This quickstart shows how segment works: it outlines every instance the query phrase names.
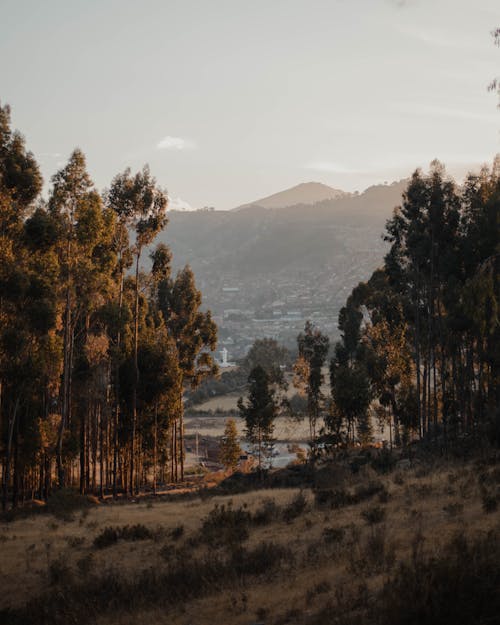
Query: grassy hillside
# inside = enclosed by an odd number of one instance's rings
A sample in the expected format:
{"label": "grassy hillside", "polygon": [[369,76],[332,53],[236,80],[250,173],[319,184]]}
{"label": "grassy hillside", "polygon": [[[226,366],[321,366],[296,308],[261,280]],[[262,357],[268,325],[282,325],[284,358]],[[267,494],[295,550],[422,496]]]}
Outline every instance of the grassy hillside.
{"label": "grassy hillside", "polygon": [[[26,623],[173,624],[322,623],[497,623],[500,592],[500,520],[497,505],[500,486],[500,457],[492,455],[463,464],[455,462],[419,463],[381,474],[361,456],[321,467],[313,476],[303,477],[302,488],[259,488],[243,493],[209,495],[206,491],[173,502],[149,499],[121,504],[92,504],[72,510],[60,501],[54,515],[40,514],[0,524],[2,623]],[[289,473],[295,483],[302,473],[298,470]]]}

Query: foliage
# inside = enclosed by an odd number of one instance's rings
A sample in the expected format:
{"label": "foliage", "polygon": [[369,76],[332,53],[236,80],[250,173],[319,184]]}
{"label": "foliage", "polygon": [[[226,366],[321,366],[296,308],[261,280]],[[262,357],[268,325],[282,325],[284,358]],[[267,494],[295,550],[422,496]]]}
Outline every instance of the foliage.
{"label": "foliage", "polygon": [[238,407],[241,417],[245,419],[246,427],[246,436],[256,450],[258,458],[258,470],[262,470],[264,459],[270,454],[274,424],[278,409],[273,390],[270,386],[269,378],[264,368],[257,366],[250,372],[248,380],[248,398],[246,404],[241,397],[238,402]]}
{"label": "foliage", "polygon": [[329,350],[329,340],[327,336],[321,333],[319,329],[314,327],[311,322],[307,321],[303,332],[297,336],[298,358],[294,365],[294,384],[301,394],[307,398],[307,413],[309,424],[309,443],[311,450],[311,460],[315,460],[317,453],[317,422],[324,413],[325,399],[321,389],[324,380],[322,369]]}
{"label": "foliage", "polygon": [[[182,409],[184,388],[215,372],[209,351],[215,348],[217,330],[209,311],[200,312],[201,296],[189,266],[171,278],[171,252],[162,243],[152,252],[152,272],[142,273],[140,264],[143,253],[166,224],[167,193],[157,185],[147,166],[133,175],[129,169],[115,177],[103,197],[97,192],[87,171],[84,152],[75,148],[65,165],[54,174],[47,203],[40,196],[42,181],[34,156],[26,150],[23,136],[11,130],[9,106],[0,107],[0,441],[3,511],[10,501],[14,509],[27,494],[49,501],[48,509],[69,511],[71,496],[64,488],[78,484],[80,493],[135,492],[150,482],[156,491],[158,479],[174,481],[183,477],[184,442]],[[55,488],[61,489],[60,502],[50,495]],[[135,272],[127,274],[133,264]]]}
{"label": "foliage", "polygon": [[238,434],[234,419],[227,419],[224,432],[220,445],[219,452],[219,461],[228,469],[235,470],[238,465],[240,454],[241,456],[241,448],[238,441]]}

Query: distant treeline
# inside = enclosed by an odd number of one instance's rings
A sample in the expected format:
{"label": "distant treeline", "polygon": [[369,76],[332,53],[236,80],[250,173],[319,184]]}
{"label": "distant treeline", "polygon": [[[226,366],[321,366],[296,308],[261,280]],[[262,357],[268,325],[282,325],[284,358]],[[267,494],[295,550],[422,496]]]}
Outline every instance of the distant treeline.
{"label": "distant treeline", "polygon": [[134,492],[148,483],[155,489],[157,480],[176,480],[183,477],[183,391],[216,370],[210,353],[216,345],[216,327],[209,313],[200,312],[201,298],[189,265],[172,277],[170,250],[160,243],[151,254],[151,273],[140,272],[141,257],[167,223],[167,196],[145,167],[134,176],[128,169],[116,176],[103,196],[97,192],[87,172],[84,155],[76,148],[66,165],[52,177],[48,202],[41,198],[42,179],[34,156],[26,150],[23,136],[11,129],[9,106],[0,107],[0,447],[3,509],[10,494],[15,507],[23,497],[47,497],[52,487],[78,484],[81,492]]}

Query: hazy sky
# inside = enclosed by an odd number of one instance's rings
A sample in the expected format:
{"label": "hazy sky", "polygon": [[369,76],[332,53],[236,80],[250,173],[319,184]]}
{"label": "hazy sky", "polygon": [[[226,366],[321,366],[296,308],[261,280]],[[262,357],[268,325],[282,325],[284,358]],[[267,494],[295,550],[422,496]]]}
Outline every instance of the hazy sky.
{"label": "hazy sky", "polygon": [[129,165],[134,171],[147,162],[158,180],[170,193],[196,207],[208,205],[226,209],[312,179],[346,190],[363,189],[370,184],[405,177],[417,166],[425,166],[437,156],[456,176],[500,152],[500,113],[495,95],[486,91],[487,84],[500,73],[500,49],[494,46],[490,31],[500,25],[500,0],[51,0],[0,0],[0,99],[12,107],[13,125],[21,130],[40,163],[46,180],[64,164],[75,145],[84,149],[91,174],[99,188],[107,186],[114,175]]}

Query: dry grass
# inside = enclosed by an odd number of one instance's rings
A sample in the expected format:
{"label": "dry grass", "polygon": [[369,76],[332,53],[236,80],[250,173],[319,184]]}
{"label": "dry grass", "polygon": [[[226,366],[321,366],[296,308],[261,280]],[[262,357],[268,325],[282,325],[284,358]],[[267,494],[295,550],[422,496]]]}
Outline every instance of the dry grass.
{"label": "dry grass", "polygon": [[[274,437],[279,440],[300,442],[309,440],[309,426],[307,420],[298,421],[285,417],[279,417],[275,420],[274,427]],[[197,432],[201,436],[207,436],[218,437],[223,436],[227,415],[221,416],[214,415],[209,417],[187,416],[185,420],[186,432],[191,433]],[[236,417],[236,424],[239,436],[243,438],[245,435],[245,424],[243,420],[238,417],[238,412],[235,406],[234,416]],[[318,429],[324,424],[320,421],[318,425]],[[215,398],[209,402],[215,402],[219,398]],[[216,409],[219,405],[211,408]],[[231,408],[226,408],[226,410],[231,410]]]}
{"label": "dry grass", "polygon": [[[494,468],[479,469],[472,463],[466,466],[448,465],[431,472],[418,468],[382,477],[386,493],[368,501],[335,509],[317,506],[311,489],[303,491],[306,507],[290,518],[283,512],[300,493],[299,489],[262,490],[226,497],[165,502],[96,505],[77,514],[74,521],[61,521],[47,515],[0,524],[0,581],[3,591],[0,597],[0,608],[20,607],[29,599],[51,590],[57,582],[58,566],[79,581],[91,572],[114,571],[124,579],[135,580],[141,571],[151,568],[159,570],[180,553],[211,558],[225,552],[223,547],[215,548],[199,541],[201,523],[217,505],[246,510],[252,518],[273,501],[276,515],[262,523],[251,523],[244,545],[249,551],[264,543],[274,543],[290,550],[293,555],[268,574],[235,578],[198,596],[165,605],[138,606],[101,615],[97,622],[101,625],[180,624],[245,623],[305,623],[330,604],[355,594],[357,598],[377,592],[399,562],[411,560],[415,553],[437,554],[441,547],[460,532],[469,537],[477,536],[499,527],[499,512],[486,513],[482,505],[485,483],[492,493],[499,490]],[[105,528],[141,524],[152,531],[154,538],[135,542],[121,541],[105,549],[95,549],[92,541]],[[332,471],[337,477],[331,488],[354,489],[368,479],[382,479],[366,467],[356,475]],[[384,510],[383,521],[371,524],[365,511],[375,506]]]}

